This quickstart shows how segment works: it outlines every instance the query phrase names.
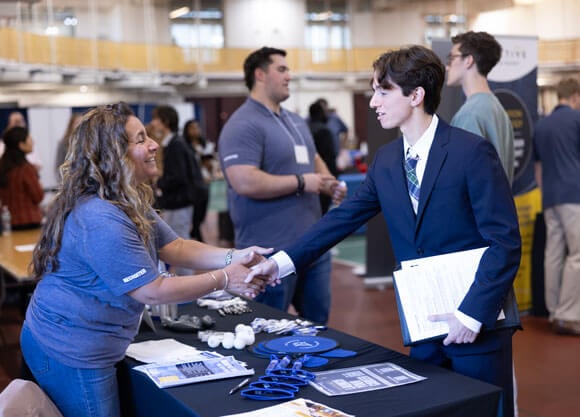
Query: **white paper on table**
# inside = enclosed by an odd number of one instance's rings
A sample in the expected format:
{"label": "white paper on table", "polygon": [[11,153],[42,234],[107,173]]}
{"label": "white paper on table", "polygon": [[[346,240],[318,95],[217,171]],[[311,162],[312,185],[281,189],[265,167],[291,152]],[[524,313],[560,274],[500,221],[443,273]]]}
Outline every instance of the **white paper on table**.
{"label": "white paper on table", "polygon": [[446,322],[433,322],[428,319],[429,315],[451,313],[457,309],[474,280],[482,256],[487,248],[479,248],[472,250],[464,251],[401,262],[401,270],[394,271],[396,286],[411,342],[414,342],[447,334],[449,330]]}
{"label": "white paper on table", "polygon": [[[126,355],[131,357],[139,361],[147,363],[174,362],[178,362],[191,359],[200,356],[201,352],[194,347],[185,344],[173,339],[163,339],[159,340],[152,340],[130,344],[127,349]],[[217,353],[216,356],[222,356]]]}
{"label": "white paper on table", "polygon": [[351,417],[355,417],[338,410],[336,410],[322,404],[300,398],[299,398],[272,406],[252,411],[229,415],[220,417],[269,417],[273,416],[280,417],[300,417],[311,416],[315,417],[320,416]]}
{"label": "white paper on table", "polygon": [[15,250],[19,252],[32,252],[34,249],[36,245],[36,243],[33,243],[31,244],[16,245],[15,247]]}

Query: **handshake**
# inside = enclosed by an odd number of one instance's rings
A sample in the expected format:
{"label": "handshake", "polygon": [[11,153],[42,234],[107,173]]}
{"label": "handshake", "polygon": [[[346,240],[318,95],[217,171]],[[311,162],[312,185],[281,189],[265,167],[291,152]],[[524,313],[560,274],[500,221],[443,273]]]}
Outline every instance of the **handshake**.
{"label": "handshake", "polygon": [[268,259],[264,256],[272,253],[273,249],[256,246],[252,246],[247,248],[236,250],[233,255],[231,265],[226,266],[229,277],[228,290],[232,292],[252,298],[256,297],[259,293],[264,291],[268,285],[275,286],[280,283],[278,264],[273,259]]}

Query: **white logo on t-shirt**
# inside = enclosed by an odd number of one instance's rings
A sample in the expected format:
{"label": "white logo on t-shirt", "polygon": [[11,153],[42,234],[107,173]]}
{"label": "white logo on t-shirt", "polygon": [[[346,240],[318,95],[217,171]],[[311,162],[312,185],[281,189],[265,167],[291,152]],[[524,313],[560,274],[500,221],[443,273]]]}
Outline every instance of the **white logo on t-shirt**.
{"label": "white logo on t-shirt", "polygon": [[147,269],[143,268],[142,269],[131,275],[127,277],[123,278],[123,282],[126,283],[127,283],[146,274],[146,270]]}

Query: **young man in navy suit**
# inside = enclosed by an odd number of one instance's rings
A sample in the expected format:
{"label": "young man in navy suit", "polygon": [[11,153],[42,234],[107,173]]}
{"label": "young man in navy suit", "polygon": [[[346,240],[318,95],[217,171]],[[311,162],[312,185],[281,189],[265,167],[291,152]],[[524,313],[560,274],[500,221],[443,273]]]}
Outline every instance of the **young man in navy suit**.
{"label": "young man in navy suit", "polygon": [[[488,246],[482,257],[473,284],[456,310],[437,319],[447,321],[450,331],[443,341],[425,342],[411,347],[411,356],[502,387],[503,393],[499,415],[510,417],[514,415],[512,380],[512,334],[520,326],[512,285],[520,263],[521,242],[516,211],[509,183],[493,144],[481,137],[449,125],[435,115],[445,77],[444,66],[432,51],[421,46],[413,46],[382,54],[373,64],[372,97],[369,104],[376,112],[379,123],[386,129],[400,127],[402,137],[380,148],[362,184],[353,196],[327,214],[298,240],[255,268],[249,276],[268,273],[275,281],[295,270],[300,270],[381,211],[386,220],[397,262]],[[406,173],[406,154],[414,160],[417,192],[411,198]],[[497,321],[500,311],[508,307],[512,313],[511,320]]]}

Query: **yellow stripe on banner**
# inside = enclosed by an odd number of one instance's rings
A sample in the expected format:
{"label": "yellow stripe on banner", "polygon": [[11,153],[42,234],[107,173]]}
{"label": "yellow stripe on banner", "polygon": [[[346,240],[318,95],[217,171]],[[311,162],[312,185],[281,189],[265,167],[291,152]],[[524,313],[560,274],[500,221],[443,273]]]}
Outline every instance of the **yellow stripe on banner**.
{"label": "yellow stripe on banner", "polygon": [[531,283],[532,271],[532,260],[531,256],[534,233],[534,228],[537,215],[542,211],[541,196],[541,192],[539,188],[535,188],[527,193],[519,195],[514,198],[518,215],[519,225],[522,241],[522,255],[520,267],[515,279],[514,286],[514,290],[520,312],[532,309],[532,287]]}

